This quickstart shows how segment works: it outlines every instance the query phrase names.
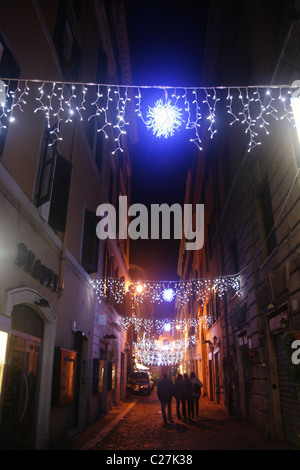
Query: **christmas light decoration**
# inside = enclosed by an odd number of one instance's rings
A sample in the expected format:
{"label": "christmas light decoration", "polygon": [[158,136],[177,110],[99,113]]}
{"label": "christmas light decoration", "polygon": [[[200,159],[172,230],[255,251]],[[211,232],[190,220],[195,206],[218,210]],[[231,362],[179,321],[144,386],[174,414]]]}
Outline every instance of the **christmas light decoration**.
{"label": "christmas light decoration", "polygon": [[149,108],[147,115],[148,120],[146,121],[147,129],[152,129],[154,135],[158,137],[162,136],[166,138],[174,135],[175,130],[178,130],[181,124],[182,120],[181,116],[182,116],[181,110],[176,106],[171,104],[170,100],[164,103],[162,100],[158,100],[153,108]]}
{"label": "christmas light decoration", "polygon": [[163,335],[167,328],[168,333],[173,336],[175,335],[175,330],[183,332],[188,330],[191,328],[198,329],[201,325],[205,330],[207,326],[207,316],[201,316],[197,318],[181,319],[163,319],[141,318],[137,317],[134,315],[131,317],[119,317],[118,322],[119,326],[124,330],[126,330],[132,326],[138,334],[140,331],[145,331],[148,337],[153,336],[155,332],[159,335]]}
{"label": "christmas light decoration", "polygon": [[141,294],[142,293],[144,289],[142,285],[140,284],[139,283],[136,287],[136,290],[138,294]]}
{"label": "christmas light decoration", "polygon": [[133,344],[135,357],[136,356],[139,362],[145,365],[153,365],[160,366],[164,365],[169,366],[178,364],[183,360],[186,349],[195,346],[197,339],[196,334],[181,340],[176,340],[165,342],[161,342],[152,338],[145,338],[145,334],[142,339]]}
{"label": "christmas light decoration", "polygon": [[91,284],[96,294],[97,299],[101,301],[101,298],[110,297],[118,303],[123,303],[125,296],[125,281],[122,279],[105,278],[97,279],[93,279],[91,276]]}
{"label": "christmas light decoration", "polygon": [[110,296],[118,303],[123,303],[126,293],[132,298],[137,305],[141,304],[146,300],[158,304],[164,301],[170,301],[174,299],[179,305],[183,306],[192,300],[202,301],[203,302],[209,300],[212,291],[221,298],[227,292],[231,289],[239,296],[241,295],[241,276],[237,275],[212,278],[197,279],[174,281],[133,281],[127,284],[125,293],[125,283],[123,279],[103,278],[100,279],[92,278],[91,283],[95,291],[98,298]]}
{"label": "christmas light decoration", "polygon": [[[300,80],[290,85],[191,87],[114,85],[93,83],[41,81],[37,79],[31,80],[15,80],[8,78],[0,78],[0,129],[6,127],[8,121],[13,122],[19,118],[18,113],[24,112],[28,94],[34,95],[30,102],[37,102],[33,113],[44,114],[47,124],[53,135],[52,143],[62,139],[61,123],[72,123],[76,119],[89,121],[94,120],[98,132],[101,132],[114,143],[113,154],[118,151],[122,152],[125,144],[123,139],[127,128],[131,124],[128,119],[132,110],[157,137],[171,137],[179,129],[194,133],[189,139],[202,151],[203,134],[208,134],[212,139],[217,131],[217,121],[224,122],[223,109],[232,118],[229,125],[240,124],[249,138],[249,151],[262,143],[260,133],[269,134],[271,121],[285,119],[295,125],[295,121],[290,98],[299,90]],[[156,101],[153,107],[148,105],[148,109],[144,110],[144,94],[150,92],[162,92],[162,97]],[[218,118],[219,107],[221,107],[222,117]]]}
{"label": "christmas light decoration", "polygon": [[174,298],[174,294],[175,296],[173,289],[169,288],[168,288],[164,290],[162,296],[163,296],[163,300],[168,301],[166,302],[171,302]]}

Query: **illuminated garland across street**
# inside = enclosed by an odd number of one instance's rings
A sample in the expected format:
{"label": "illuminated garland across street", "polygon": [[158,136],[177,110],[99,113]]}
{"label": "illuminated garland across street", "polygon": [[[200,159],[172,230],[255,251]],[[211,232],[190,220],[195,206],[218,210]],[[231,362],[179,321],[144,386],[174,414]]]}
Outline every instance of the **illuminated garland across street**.
{"label": "illuminated garland across street", "polygon": [[[61,139],[61,124],[72,122],[76,116],[81,121],[96,120],[98,132],[103,132],[106,138],[111,138],[116,145],[112,152],[123,151],[123,138],[130,123],[130,116],[135,113],[155,136],[169,138],[183,128],[191,134],[189,140],[202,150],[202,138],[199,128],[206,129],[211,139],[217,131],[216,122],[224,119],[224,111],[230,116],[230,124],[240,123],[249,138],[249,151],[261,143],[260,133],[269,134],[269,125],[272,120],[286,119],[294,124],[294,118],[291,103],[291,97],[298,90],[299,80],[296,85],[237,86],[197,87],[142,86],[109,85],[105,84],[60,82],[36,80],[15,80],[4,77],[0,82],[0,130],[7,127],[8,122],[17,121],[19,111],[23,112],[28,99],[33,104],[34,113],[43,113],[53,137],[51,144]],[[217,113],[220,106],[222,115],[218,117]],[[153,96],[161,94],[160,99]]]}
{"label": "illuminated garland across street", "polygon": [[148,337],[153,336],[155,332],[161,335],[166,331],[173,335],[174,335],[176,331],[180,331],[181,333],[192,328],[197,328],[201,325],[206,326],[206,317],[190,318],[185,320],[181,319],[161,319],[143,318],[139,318],[134,315],[131,317],[120,317],[118,320],[118,324],[125,330],[132,326],[138,332],[145,331]]}
{"label": "illuminated garland across street", "polygon": [[233,289],[234,293],[239,296],[241,293],[241,276],[236,276],[220,277],[216,278],[198,279],[175,281],[133,281],[126,286],[123,279],[104,278],[91,280],[92,286],[98,298],[109,297],[118,303],[123,303],[126,293],[138,304],[140,304],[147,300],[153,303],[161,303],[165,301],[170,301],[175,299],[182,307],[192,300],[203,301],[209,300],[212,290],[220,299],[229,289]]}
{"label": "illuminated garland across street", "polygon": [[134,348],[134,352],[137,357],[139,362],[146,365],[162,366],[163,365],[174,365],[178,364],[183,360],[186,349],[196,344],[197,339],[195,335],[193,335],[186,339],[169,341],[161,343],[157,340],[144,338],[136,343],[133,344]]}

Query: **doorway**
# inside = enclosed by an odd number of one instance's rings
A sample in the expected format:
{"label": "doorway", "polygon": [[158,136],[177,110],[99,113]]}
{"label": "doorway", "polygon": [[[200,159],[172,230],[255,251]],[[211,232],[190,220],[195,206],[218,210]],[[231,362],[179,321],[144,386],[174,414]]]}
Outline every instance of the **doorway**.
{"label": "doorway", "polygon": [[81,331],[76,331],[74,334],[73,350],[76,351],[75,373],[74,394],[74,401],[68,404],[68,429],[69,431],[83,424],[85,417],[80,415],[80,409],[82,413],[80,405],[85,396],[86,378],[87,371],[86,370],[87,365],[85,359],[86,353],[86,349],[85,349],[87,341],[86,335]]}
{"label": "doorway", "polygon": [[12,317],[12,327],[9,344],[8,353],[8,363],[5,380],[0,433],[0,445],[2,449],[30,450],[34,448],[36,433],[36,425],[39,397],[40,375],[41,367],[40,367],[43,339],[43,322],[35,311],[26,305],[20,305],[13,308]]}
{"label": "doorway", "polygon": [[283,347],[284,340],[283,333],[274,336],[277,360],[278,376],[278,382],[280,394],[281,408],[284,437],[285,441],[296,447],[299,445],[300,427],[300,408],[298,396],[295,392],[297,389],[295,383],[289,375],[289,359],[286,354]]}
{"label": "doorway", "polygon": [[209,358],[209,395],[208,393],[209,401],[212,402],[213,402],[213,369],[212,360],[213,359]]}

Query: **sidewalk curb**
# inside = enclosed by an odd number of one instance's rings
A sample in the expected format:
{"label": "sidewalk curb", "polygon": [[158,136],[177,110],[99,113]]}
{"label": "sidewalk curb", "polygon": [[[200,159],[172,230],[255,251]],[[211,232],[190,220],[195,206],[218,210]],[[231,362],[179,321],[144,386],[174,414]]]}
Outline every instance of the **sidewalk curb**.
{"label": "sidewalk curb", "polygon": [[135,399],[132,403],[115,418],[92,439],[88,442],[79,448],[78,450],[92,450],[113,428],[131,409],[137,402]]}

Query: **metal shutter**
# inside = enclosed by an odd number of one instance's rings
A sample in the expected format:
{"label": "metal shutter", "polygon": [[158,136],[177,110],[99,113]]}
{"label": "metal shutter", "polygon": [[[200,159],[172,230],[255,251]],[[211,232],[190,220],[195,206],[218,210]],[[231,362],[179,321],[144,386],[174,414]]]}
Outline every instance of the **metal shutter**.
{"label": "metal shutter", "polygon": [[289,360],[283,349],[283,334],[275,336],[275,345],[276,349],[279,384],[279,388],[281,400],[281,404],[283,425],[283,430],[286,442],[293,445],[299,444],[300,440],[300,407],[299,400],[293,398],[293,391],[295,388],[295,383],[289,378],[288,372]]}

